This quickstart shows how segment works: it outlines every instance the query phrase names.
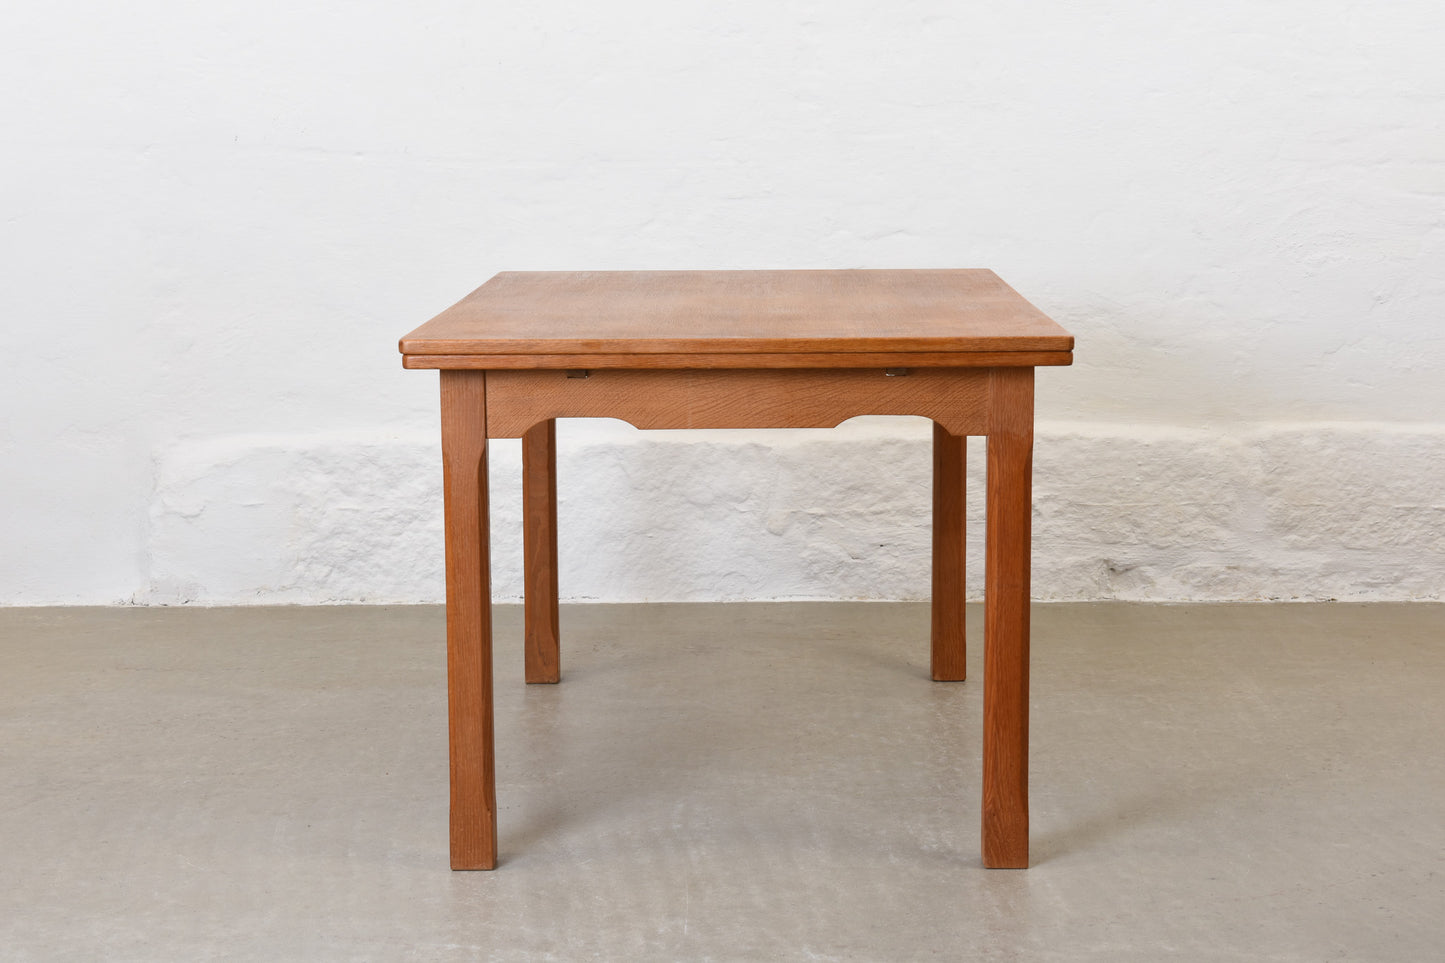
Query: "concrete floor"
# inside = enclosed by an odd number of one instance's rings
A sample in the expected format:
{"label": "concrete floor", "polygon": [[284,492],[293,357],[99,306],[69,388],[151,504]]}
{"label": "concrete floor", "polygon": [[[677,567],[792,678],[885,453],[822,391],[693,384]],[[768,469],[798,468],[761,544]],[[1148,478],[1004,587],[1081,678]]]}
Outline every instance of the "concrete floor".
{"label": "concrete floor", "polygon": [[549,688],[522,684],[519,610],[498,611],[497,735],[502,868],[490,874],[447,870],[443,614],[436,608],[0,609],[0,960],[19,960],[1431,960],[1445,956],[1445,605],[1051,605],[1035,607],[1032,799],[1034,868],[986,872],[978,853],[980,684],[934,684],[926,678],[927,608],[918,604],[816,604],[596,606],[564,608],[564,683]]}

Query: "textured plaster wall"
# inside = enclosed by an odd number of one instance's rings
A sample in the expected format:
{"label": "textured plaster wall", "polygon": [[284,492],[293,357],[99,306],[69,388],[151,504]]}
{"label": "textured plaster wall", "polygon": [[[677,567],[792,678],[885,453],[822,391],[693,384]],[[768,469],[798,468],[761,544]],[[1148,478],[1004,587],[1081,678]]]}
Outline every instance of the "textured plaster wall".
{"label": "textured plaster wall", "polygon": [[[0,23],[0,325],[0,602],[431,600],[441,597],[435,374],[400,371],[395,338],[502,268],[990,266],[1078,336],[1075,367],[1040,372],[1034,587],[1043,598],[1439,598],[1445,577],[1445,65],[1445,8],[1433,2],[1220,4],[684,3],[381,4],[76,2],[9,9]],[[561,425],[563,594],[572,598],[921,597],[927,590],[927,425],[879,418],[826,433],[638,433],[610,422]],[[518,595],[517,445],[498,443],[493,457],[498,596]]]}
{"label": "textured plaster wall", "polygon": [[[1045,422],[1036,443],[1035,595],[1047,599],[1355,599],[1439,597],[1445,542],[1445,503],[1435,469],[1445,462],[1445,432],[1380,424],[1268,425],[1232,432]],[[559,428],[561,591],[566,598],[594,600],[673,600],[785,598],[923,599],[929,590],[931,431],[921,419],[857,419],[832,432],[637,432],[622,425],[598,437]],[[355,433],[229,438],[187,446],[159,468],[159,494],[151,509],[153,555],[141,602],[441,599],[443,587],[436,436]],[[520,445],[496,442],[491,459],[495,596],[514,600],[521,596]],[[983,444],[975,438],[970,449],[970,592],[982,594]]]}

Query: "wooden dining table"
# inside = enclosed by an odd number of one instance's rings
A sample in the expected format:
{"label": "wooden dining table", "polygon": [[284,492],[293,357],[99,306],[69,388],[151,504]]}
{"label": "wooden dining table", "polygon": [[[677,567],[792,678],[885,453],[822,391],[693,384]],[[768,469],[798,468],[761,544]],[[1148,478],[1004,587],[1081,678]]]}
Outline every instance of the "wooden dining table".
{"label": "wooden dining table", "polygon": [[982,856],[985,867],[1028,866],[1028,736],[1030,565],[1035,367],[1071,364],[1074,338],[987,269],[629,271],[503,272],[400,340],[404,368],[439,369],[445,514],[446,627],[450,766],[450,855],[453,869],[493,869],[497,863],[487,452],[489,438],[522,439],[525,661],[527,683],[557,683],[561,677],[558,605],[556,419],[613,417],[643,429],[831,427],[860,415],[918,415],[933,421],[931,678],[940,682],[965,681],[965,476],[967,435],[987,436],[982,765]]}

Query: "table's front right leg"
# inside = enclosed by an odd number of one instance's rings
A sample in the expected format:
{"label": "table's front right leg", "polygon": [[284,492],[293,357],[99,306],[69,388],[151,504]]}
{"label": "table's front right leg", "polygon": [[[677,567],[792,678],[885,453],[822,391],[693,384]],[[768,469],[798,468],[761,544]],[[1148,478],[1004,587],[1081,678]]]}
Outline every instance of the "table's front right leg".
{"label": "table's front right leg", "polygon": [[494,869],[497,856],[493,720],[485,376],[484,371],[444,370],[440,372],[445,514],[446,600],[450,774],[450,848],[452,869]]}
{"label": "table's front right leg", "polygon": [[995,369],[991,389],[993,411],[987,445],[987,495],[984,632],[985,636],[982,842],[984,865],[991,868],[1026,868],[1029,860],[1028,756],[1033,408],[1033,368]]}

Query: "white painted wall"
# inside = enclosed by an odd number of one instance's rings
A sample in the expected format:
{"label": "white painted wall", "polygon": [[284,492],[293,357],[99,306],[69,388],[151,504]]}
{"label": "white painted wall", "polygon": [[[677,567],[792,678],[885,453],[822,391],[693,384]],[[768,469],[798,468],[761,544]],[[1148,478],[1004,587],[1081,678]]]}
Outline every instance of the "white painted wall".
{"label": "white painted wall", "polygon": [[[0,602],[37,603],[436,600],[441,594],[435,374],[401,371],[395,339],[500,269],[990,266],[1078,336],[1075,367],[1040,371],[1035,590],[1046,598],[1440,598],[1445,576],[1445,11],[1437,2],[1121,3],[583,3],[95,2],[9,7],[0,17],[0,324]],[[641,434],[610,422],[562,425],[564,596],[579,598],[919,597],[927,592],[927,436],[923,423],[873,419],[829,433]],[[517,596],[516,443],[495,448],[497,595]]]}

